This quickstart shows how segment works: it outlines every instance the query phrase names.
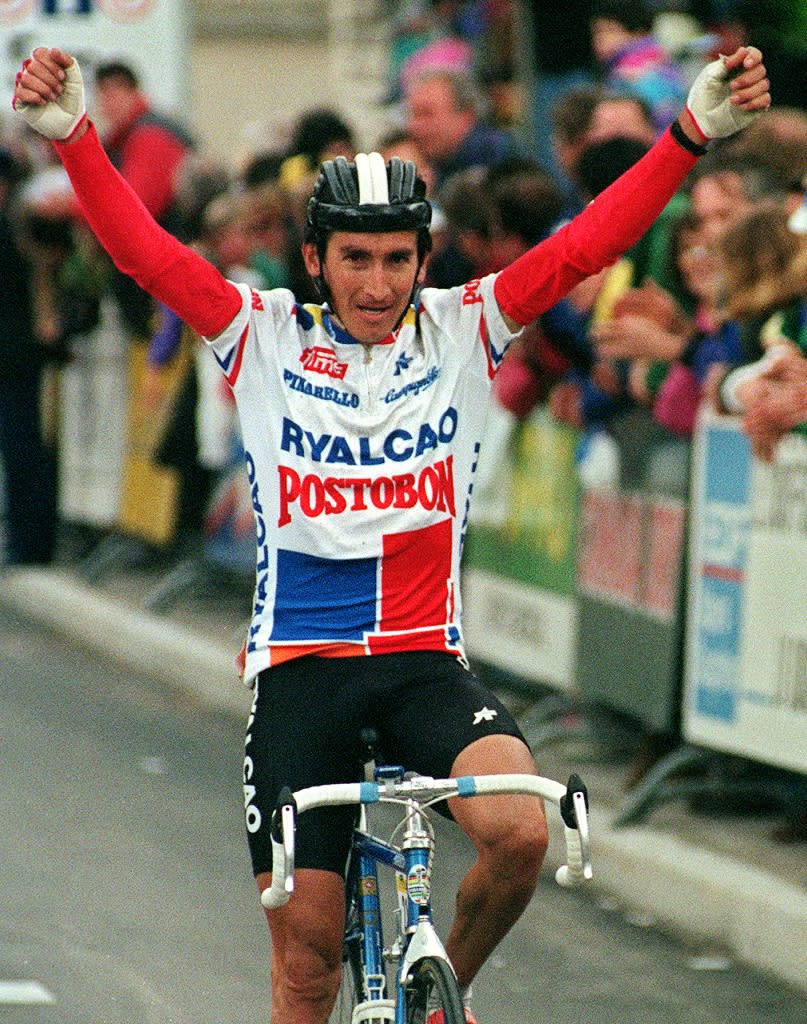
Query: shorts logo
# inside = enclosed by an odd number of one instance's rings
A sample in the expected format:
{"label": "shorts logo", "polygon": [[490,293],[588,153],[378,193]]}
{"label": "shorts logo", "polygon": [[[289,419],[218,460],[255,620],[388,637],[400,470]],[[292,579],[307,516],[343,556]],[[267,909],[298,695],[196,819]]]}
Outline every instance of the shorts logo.
{"label": "shorts logo", "polygon": [[486,705],[481,709],[474,713],[473,726],[479,725],[483,722],[489,722],[494,720],[497,716],[498,712],[494,709],[489,709]]}
{"label": "shorts logo", "polygon": [[348,364],[337,361],[335,353],[331,349],[320,346],[315,346],[304,349],[300,357],[304,370],[315,373],[325,375],[331,378],[340,380],[344,378],[348,368]]}

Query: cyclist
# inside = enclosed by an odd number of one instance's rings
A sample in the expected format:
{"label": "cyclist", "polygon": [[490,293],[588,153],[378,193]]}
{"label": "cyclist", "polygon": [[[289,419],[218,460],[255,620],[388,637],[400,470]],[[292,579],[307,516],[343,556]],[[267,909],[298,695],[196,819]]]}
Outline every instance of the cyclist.
{"label": "cyclist", "polygon": [[[706,139],[731,134],[771,103],[761,52],[746,46],[706,69],[692,87],[687,108],[649,153],[573,221],[501,272],[450,290],[418,289],[429,244],[430,209],[414,165],[371,155],[325,163],[310,202],[302,255],[324,303],[302,307],[285,289],[260,292],[226,281],[208,262],[159,228],[106,158],[85,112],[80,70],[68,53],[39,47],[17,77],[14,105],[36,130],[55,140],[88,222],[119,267],[207,339],[237,398],[256,521],[257,573],[254,610],[245,650],[244,678],[256,691],[247,734],[244,782],[247,830],[259,888],[270,882],[268,821],[279,787],[343,781],[355,775],[360,729],[375,725],[387,759],[432,776],[536,771],[531,754],[506,708],[473,677],[465,662],[460,624],[459,563],[487,394],[511,338],[582,279],[611,263],[647,229],[695,163]],[[267,912],[272,938],[273,1020],[278,1024],[325,1022],[339,983],[345,860],[352,820],[349,812],[329,809],[306,815],[299,826],[296,895],[284,908]],[[530,900],[548,841],[543,808],[533,797],[489,797],[449,809],[476,847],[477,860],[460,885],[447,949],[464,988]]]}

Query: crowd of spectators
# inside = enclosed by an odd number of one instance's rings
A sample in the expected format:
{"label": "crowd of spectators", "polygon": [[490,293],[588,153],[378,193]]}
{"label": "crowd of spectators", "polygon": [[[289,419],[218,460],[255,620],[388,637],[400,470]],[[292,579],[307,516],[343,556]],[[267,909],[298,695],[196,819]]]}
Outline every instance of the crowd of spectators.
{"label": "crowd of spectators", "polygon": [[[715,144],[648,234],[617,265],[583,285],[527,329],[505,360],[494,391],[497,402],[521,419],[539,403],[580,431],[580,462],[587,479],[619,486],[619,418],[640,411],[658,432],[687,446],[702,402],[741,417],[758,456],[771,460],[782,435],[807,424],[807,28],[798,5],[775,0],[674,3],[646,0],[590,0],[569,5],[531,0],[388,0],[391,35],[386,90],[379,102],[389,114],[389,131],[361,146],[415,160],[434,204],[434,247],[427,266],[427,283],[446,287],[501,268],[573,215],[643,154],[679,110],[702,63],[748,39],[762,47],[773,83],[774,108],[738,137]],[[153,457],[178,472],[180,483],[174,539],[200,534],[217,475],[232,462],[235,430],[229,399],[208,355],[168,310],[154,308],[112,269],[82,226],[65,181],[37,140],[9,132],[0,147],[0,347],[0,450],[4,480],[6,563],[46,563],[56,556],[59,521],[53,408],[59,390],[42,391],[43,379],[81,357],[83,339],[101,323],[111,297],[130,344],[144,346],[146,370],[138,385],[144,416],[165,405],[166,367],[190,352]],[[198,246],[232,278],[261,288],[288,287],[301,302],[316,300],[299,255],[306,197],[323,159],[359,149],[356,127],[339,109],[308,109],[289,126],[288,140],[236,167],[211,160],[197,149],[187,129],[152,109],[131,67],[117,62],[96,68],[96,116],[109,151],[134,189],[169,229]],[[585,462],[609,450],[606,474]]]}
{"label": "crowd of spectators", "polygon": [[[763,34],[767,62],[796,71],[805,58],[798,46],[798,16],[783,3],[666,4],[647,0],[590,0],[565,11],[539,0],[404,0],[389,5],[392,29],[387,93],[381,100],[389,113],[389,132],[365,145],[416,160],[435,206],[434,243],[426,282],[447,287],[497,269],[556,228],[645,152],[682,104],[691,79],[705,60],[746,36]],[[771,458],[778,437],[799,421],[802,409],[799,354],[804,355],[802,250],[804,178],[807,173],[807,107],[792,74],[774,78],[774,109],[741,136],[714,147],[644,239],[618,264],[543,316],[514,347],[497,388],[498,400],[521,417],[540,401],[581,430],[584,438],[607,435],[621,414],[638,407],[676,436],[690,436],[701,398],[744,417],[758,454]],[[112,158],[143,201],[168,229],[197,244],[232,276],[260,287],[289,287],[302,302],[315,298],[298,254],[306,200],[322,159],[357,151],[356,128],[336,109],[308,109],[289,126],[288,143],[254,154],[243,167],[215,164],[196,150],[187,128],[151,108],[132,67],[112,61],[96,67],[96,115]],[[158,401],[162,371],[181,351],[182,329],[109,266],[81,226],[62,172],[35,139],[9,136],[2,152],[4,255],[18,269],[3,276],[9,291],[22,272],[31,305],[9,299],[2,337],[26,336],[37,357],[25,360],[30,378],[80,352],[82,335],[98,325],[103,296],[112,295],[126,336],[150,342],[144,386],[147,407]],[[210,484],[225,457],[197,454],[230,450],[223,437],[196,436],[211,387],[200,367],[186,374],[159,455],[182,473],[187,501],[179,508],[180,529],[199,530]],[[14,444],[5,450],[7,518],[13,525],[16,506]],[[752,229],[763,212],[793,244],[771,251],[782,233]],[[39,487],[31,485],[52,506],[55,478]],[[756,281],[756,307],[736,298]],[[45,455],[56,439],[43,435],[38,442]],[[740,365],[754,365],[739,378],[728,372]],[[8,559],[26,561],[13,542]],[[784,81],[788,104],[777,102]],[[753,237],[753,250],[735,243]],[[762,286],[772,276],[779,288]]]}

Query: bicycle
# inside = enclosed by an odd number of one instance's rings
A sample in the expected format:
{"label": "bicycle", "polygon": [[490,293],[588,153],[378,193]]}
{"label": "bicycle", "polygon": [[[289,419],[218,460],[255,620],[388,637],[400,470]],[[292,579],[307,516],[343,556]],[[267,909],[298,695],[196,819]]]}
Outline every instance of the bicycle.
{"label": "bicycle", "polygon": [[[298,814],[322,806],[357,805],[359,812],[353,835],[346,879],[346,919],[343,946],[343,982],[331,1020],[356,1024],[424,1024],[431,1010],[442,1008],[445,1024],[465,1024],[464,1008],[456,976],[432,920],[431,883],[435,835],[426,809],[451,797],[522,793],[540,796],[558,806],[564,823],[567,863],[556,871],[556,879],[562,886],[573,886],[592,878],[586,790],[578,775],[572,775],[566,786],[548,778],[523,774],[506,774],[439,779],[404,772],[402,766],[376,765],[372,781],[314,786],[293,793],[287,788],[280,793],[272,819],[273,872],[271,886],[261,894],[262,905],[271,909],[284,905],[294,892],[294,827]],[[396,880],[395,940],[388,948],[384,946],[378,865],[393,869]],[[387,841],[368,832],[367,806],[381,802],[403,806],[403,815]],[[387,964],[395,968],[392,996],[388,995]]]}

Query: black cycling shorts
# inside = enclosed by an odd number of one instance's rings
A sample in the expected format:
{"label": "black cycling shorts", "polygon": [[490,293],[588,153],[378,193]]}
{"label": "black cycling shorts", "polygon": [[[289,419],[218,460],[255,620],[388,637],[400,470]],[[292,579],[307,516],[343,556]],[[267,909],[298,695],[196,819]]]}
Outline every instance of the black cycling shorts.
{"label": "black cycling shorts", "polygon": [[[363,752],[360,736],[363,728],[374,727],[385,763],[402,765],[406,770],[436,777],[448,777],[458,754],[473,741],[487,735],[509,735],[524,739],[507,708],[453,655],[446,652],[417,651],[343,658],[306,657],[292,660],[262,672],[256,682],[256,694],[245,742],[244,793],[248,839],[255,874],[271,871],[270,817],[282,786],[295,790],[313,785],[361,780]],[[308,811],[298,820],[295,865],[344,873],[356,808],[336,807]]]}

